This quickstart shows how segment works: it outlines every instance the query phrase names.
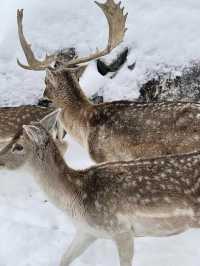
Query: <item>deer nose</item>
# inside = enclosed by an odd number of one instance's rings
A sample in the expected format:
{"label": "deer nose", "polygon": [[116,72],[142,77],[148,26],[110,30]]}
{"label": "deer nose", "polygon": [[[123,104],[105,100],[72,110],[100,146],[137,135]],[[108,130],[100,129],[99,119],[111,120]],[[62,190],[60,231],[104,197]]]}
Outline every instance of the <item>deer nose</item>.
{"label": "deer nose", "polygon": [[5,164],[4,163],[0,161],[0,168],[5,167]]}

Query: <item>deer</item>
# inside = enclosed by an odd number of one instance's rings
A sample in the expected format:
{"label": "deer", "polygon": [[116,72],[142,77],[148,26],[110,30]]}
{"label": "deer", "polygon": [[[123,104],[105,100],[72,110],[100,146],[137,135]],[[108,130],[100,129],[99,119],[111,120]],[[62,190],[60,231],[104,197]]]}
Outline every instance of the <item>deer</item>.
{"label": "deer", "polygon": [[55,206],[63,211],[74,223],[76,230],[76,234],[70,246],[65,252],[61,260],[60,266],[68,266],[99,238],[113,240],[117,247],[121,266],[131,266],[134,255],[134,240],[138,237],[160,237],[178,234],[192,228],[197,230],[200,226],[200,151],[178,155],[169,155],[148,159],[139,159],[132,161],[105,162],[80,170],[71,169],[64,160],[52,137],[49,133],[53,128],[59,115],[59,109],[48,115],[39,122],[32,123],[23,127],[0,153],[0,165],[1,169],[15,170],[20,169],[29,173],[33,174],[37,183]]}
{"label": "deer", "polygon": [[[39,121],[47,115],[51,113],[51,112],[55,110],[55,108],[49,104],[49,106],[48,107],[44,107],[37,105],[25,105],[13,107],[0,107],[0,149],[1,149],[7,145],[12,139],[16,134],[23,124],[28,124],[35,121]],[[63,128],[61,124],[57,120],[56,126],[52,132],[54,139],[62,154],[64,155],[66,151],[66,143],[63,139],[65,135],[64,129]]]}
{"label": "deer", "polygon": [[[19,129],[24,124],[31,123],[29,122],[39,121],[48,114],[55,110],[55,107],[53,103],[44,97],[39,99],[37,105],[24,105],[12,107],[0,107],[0,148],[6,145],[15,135]],[[61,150],[64,155],[66,148],[66,144],[63,140],[66,132],[64,130],[60,122],[58,120],[55,129],[54,127],[54,132],[52,132],[54,138]],[[64,49],[57,52],[57,56],[63,60],[68,61],[73,59],[77,57],[77,51],[73,48]],[[79,80],[85,69],[86,68],[82,68],[81,71],[77,71],[77,77]]]}
{"label": "deer", "polygon": [[[25,37],[23,29],[23,10],[18,10],[17,15],[17,19],[19,39],[28,63],[27,65],[17,61],[19,66],[27,70],[40,71],[46,71],[44,96],[51,100],[57,108],[61,108],[60,120],[65,130],[83,146],[87,149],[91,158],[98,163],[109,161],[132,160],[139,158],[148,158],[165,155],[192,152],[200,148],[199,134],[200,128],[200,104],[196,103],[178,102],[162,102],[144,103],[132,101],[117,101],[98,104],[94,104],[90,102],[84,93],[78,81],[77,73],[91,61],[102,57],[108,54],[123,41],[127,27],[126,26],[127,14],[124,15],[124,8],[117,4],[112,0],[107,0],[105,4],[95,2],[102,10],[108,22],[109,28],[109,34],[108,43],[105,49],[99,50],[84,57],[77,57],[67,61],[57,56],[57,53],[53,53],[42,60],[37,59],[30,45]],[[56,67],[51,65],[56,63]]]}

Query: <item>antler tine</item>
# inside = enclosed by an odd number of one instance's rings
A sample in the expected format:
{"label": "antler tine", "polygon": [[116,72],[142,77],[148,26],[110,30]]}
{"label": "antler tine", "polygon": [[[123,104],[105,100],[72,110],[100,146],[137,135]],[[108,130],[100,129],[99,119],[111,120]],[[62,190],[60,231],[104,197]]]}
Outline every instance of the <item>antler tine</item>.
{"label": "antler tine", "polygon": [[56,59],[57,55],[57,54],[48,55],[47,54],[45,59],[41,61],[37,59],[36,58],[31,48],[31,46],[27,41],[24,35],[23,30],[23,9],[19,10],[17,10],[17,17],[18,33],[20,42],[26,58],[28,63],[28,65],[26,65],[22,64],[17,58],[17,62],[19,66],[25,69],[39,71],[44,70]]}
{"label": "antler tine", "polygon": [[123,41],[125,33],[127,29],[126,26],[125,28],[128,13],[124,15],[123,11],[125,9],[120,7],[121,3],[120,1],[117,5],[113,0],[106,0],[108,1],[104,4],[100,3],[95,1],[95,2],[101,9],[106,17],[109,27],[109,38],[107,46],[104,50],[100,51],[97,51],[97,52],[86,57],[80,58],[75,59],[70,61],[65,64],[65,68],[75,65],[89,62],[90,61],[99,58],[108,54]]}

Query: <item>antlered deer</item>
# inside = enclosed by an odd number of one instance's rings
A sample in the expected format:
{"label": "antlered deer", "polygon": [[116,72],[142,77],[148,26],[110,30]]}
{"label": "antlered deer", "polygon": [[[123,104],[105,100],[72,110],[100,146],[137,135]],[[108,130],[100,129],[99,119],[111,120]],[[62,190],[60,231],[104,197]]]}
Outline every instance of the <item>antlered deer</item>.
{"label": "antlered deer", "polygon": [[78,257],[98,238],[109,238],[115,241],[118,249],[121,266],[132,266],[134,237],[149,236],[156,237],[173,235],[187,230],[200,227],[200,152],[180,155],[172,155],[158,158],[125,162],[110,162],[97,165],[84,170],[77,171],[70,168],[64,161],[47,130],[51,130],[56,121],[57,112],[56,111],[37,123],[23,126],[24,130],[18,133],[5,149],[0,152],[0,166],[10,169],[15,169],[26,166],[30,173],[34,173],[36,180],[52,202],[72,219],[77,229],[76,235],[71,245],[67,250],[62,259],[60,266],[69,266],[71,262]]}
{"label": "antlered deer", "polygon": [[[124,38],[126,19],[127,15],[124,16],[123,9],[120,8],[120,4],[115,4],[113,0],[109,0],[104,4],[96,3],[103,11],[108,21],[109,27],[109,38],[107,47],[103,50],[82,58],[78,57],[66,62],[59,58],[56,53],[48,56],[43,60],[36,59],[30,45],[27,42],[23,33],[23,11],[18,11],[18,28],[20,41],[28,62],[27,67],[18,61],[18,64],[25,69],[34,70],[44,70],[48,69],[45,80],[46,84],[44,95],[53,101],[57,107],[62,108],[61,119],[63,125],[66,131],[80,142],[89,152],[92,158],[97,162],[120,160],[128,160],[136,158],[146,158],[161,155],[181,153],[194,151],[200,148],[199,134],[200,130],[200,104],[192,103],[175,103],[171,102],[149,103],[145,104],[141,103],[126,101],[120,101],[95,105],[88,101],[79,84],[75,73],[79,70],[78,66],[105,55],[111,52]],[[58,67],[52,68],[50,65],[58,60]]]}

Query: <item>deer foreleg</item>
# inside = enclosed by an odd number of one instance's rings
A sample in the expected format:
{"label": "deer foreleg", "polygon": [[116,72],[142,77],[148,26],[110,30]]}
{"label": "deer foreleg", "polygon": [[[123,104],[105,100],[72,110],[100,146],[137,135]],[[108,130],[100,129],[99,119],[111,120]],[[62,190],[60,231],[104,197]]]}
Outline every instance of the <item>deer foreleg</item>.
{"label": "deer foreleg", "polygon": [[120,266],[131,266],[132,264],[133,257],[134,251],[133,252],[134,247],[134,243],[133,236],[132,232],[125,232],[127,233],[123,233],[116,236],[115,241],[115,242],[117,246],[120,262]]}
{"label": "deer foreleg", "polygon": [[86,250],[96,239],[96,238],[90,235],[91,234],[77,232],[75,237],[72,242],[70,246],[62,257],[60,266],[68,266]]}

